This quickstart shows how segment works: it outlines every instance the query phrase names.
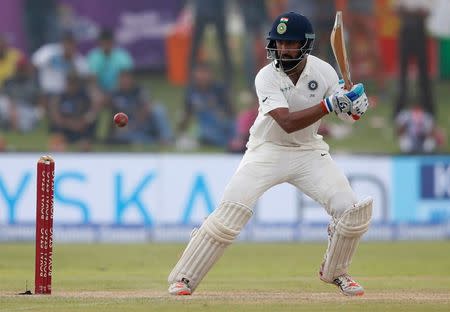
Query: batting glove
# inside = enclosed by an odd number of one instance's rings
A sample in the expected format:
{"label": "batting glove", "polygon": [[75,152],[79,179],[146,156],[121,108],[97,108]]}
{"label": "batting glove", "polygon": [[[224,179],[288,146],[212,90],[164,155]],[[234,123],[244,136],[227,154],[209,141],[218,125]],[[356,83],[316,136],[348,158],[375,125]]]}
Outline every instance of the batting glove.
{"label": "batting glove", "polygon": [[[322,104],[328,113],[334,112],[337,114],[347,113],[348,114],[353,114],[353,111],[362,110],[363,106],[364,98],[368,99],[365,94],[363,84],[359,83],[359,84],[354,85],[350,91],[344,90],[340,90],[334,94],[326,98],[322,102]],[[358,105],[358,109],[353,109],[354,103]],[[358,100],[361,98],[360,103]]]}
{"label": "batting glove", "polygon": [[358,118],[362,116],[366,111],[368,109],[369,105],[368,99],[365,93],[364,92],[361,96],[354,101],[353,102],[352,107],[350,112],[354,118],[356,115]]}

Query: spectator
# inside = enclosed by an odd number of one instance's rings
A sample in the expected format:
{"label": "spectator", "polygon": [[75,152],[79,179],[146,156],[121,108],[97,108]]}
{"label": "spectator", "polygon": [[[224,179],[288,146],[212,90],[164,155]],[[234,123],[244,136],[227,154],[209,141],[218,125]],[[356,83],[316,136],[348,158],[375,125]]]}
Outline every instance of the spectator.
{"label": "spectator", "polygon": [[[359,0],[348,0],[348,14],[346,20],[348,22],[349,40],[350,42],[348,46],[351,47],[351,69],[353,79],[357,81],[368,80],[375,82],[377,94],[384,90],[384,78],[381,69],[381,62],[377,37],[377,21],[375,15],[375,0],[369,0],[361,1]],[[370,102],[374,104],[376,100],[372,99]]]}
{"label": "spectator", "polygon": [[68,147],[68,143],[64,135],[63,134],[58,132],[51,135],[49,139],[49,145],[48,143],[49,149],[53,152],[66,152]]}
{"label": "spectator", "polygon": [[233,111],[226,94],[226,90],[223,86],[213,79],[212,71],[209,65],[202,63],[194,68],[192,84],[188,87],[185,102],[185,110],[179,128],[179,132],[185,132],[192,117],[195,116],[198,124],[198,139],[201,144],[213,146],[226,147],[233,134],[234,125],[233,118]]}
{"label": "spectator", "polygon": [[9,99],[5,95],[0,93],[0,130],[7,130],[11,127],[10,116],[10,104]]}
{"label": "spectator", "polygon": [[119,80],[119,85],[117,90],[111,95],[111,107],[114,112],[123,112],[127,114],[129,119],[127,127],[121,128],[113,127],[113,131],[110,138],[112,143],[143,143],[150,144],[154,143],[169,144],[172,138],[172,132],[164,106],[160,104],[152,102],[146,93],[136,82],[132,72],[129,70],[124,70],[120,73]]}
{"label": "spectator", "polygon": [[131,55],[125,50],[115,45],[113,34],[111,30],[103,30],[100,35],[98,42],[98,47],[89,52],[88,57],[89,68],[96,77],[97,82],[99,86],[104,92],[109,93],[113,92],[117,88],[119,75],[122,70],[132,69],[134,65]]}
{"label": "spectator", "polygon": [[314,31],[316,36],[314,49],[316,55],[331,64],[336,64],[330,42],[330,36],[333,28],[336,9],[335,0],[304,0],[300,1],[294,0],[288,0],[288,9],[300,13],[303,15],[310,17],[311,22],[314,27]]}
{"label": "spectator", "polygon": [[[269,17],[270,22],[283,12],[290,10],[289,5],[290,5],[289,0],[269,0],[271,1],[266,1],[266,6]],[[304,1],[306,0],[302,0],[302,2]]]}
{"label": "spectator", "polygon": [[35,52],[32,57],[32,61],[34,65],[38,70],[39,81],[41,89],[46,95],[61,95],[66,89],[66,84],[68,73],[75,73],[82,78],[87,78],[89,74],[89,70],[87,62],[84,56],[77,52],[77,48],[75,39],[71,33],[67,32],[63,36],[60,43],[52,43],[44,45]]}
{"label": "spectator", "polygon": [[9,46],[8,41],[5,35],[0,35],[0,87],[3,86],[3,83],[14,74],[18,60],[22,57],[22,52],[15,48]]}
{"label": "spectator", "polygon": [[244,65],[247,84],[247,87],[253,89],[254,85],[254,78],[260,68],[266,64],[266,52],[259,48],[264,45],[265,39],[265,32],[268,22],[268,16],[265,1],[263,0],[239,0],[239,6],[243,15],[244,27],[243,47],[244,57]]}
{"label": "spectator", "polygon": [[241,153],[245,152],[247,143],[250,136],[250,129],[256,119],[258,114],[259,104],[257,99],[253,93],[249,91],[241,93],[240,98],[241,102],[246,108],[237,115],[236,122],[235,134],[229,144],[229,151],[235,153]]}
{"label": "spectator", "polygon": [[5,152],[7,149],[7,143],[4,137],[0,135],[0,152]]}
{"label": "spectator", "polygon": [[48,42],[53,42],[57,41],[60,34],[60,25],[58,15],[58,5],[60,1],[54,0],[41,0],[37,1],[33,0],[25,0],[20,2],[23,6],[24,14],[24,26],[27,36],[28,52],[33,52],[35,51]]}
{"label": "spectator", "polygon": [[413,153],[415,154],[430,153],[434,151],[438,142],[437,140],[434,122],[432,115],[424,111],[420,106],[416,105],[409,110],[405,110],[399,113],[396,119],[396,127],[399,140],[400,150],[404,153]]}
{"label": "spectator", "polygon": [[49,142],[58,142],[58,148],[57,149],[61,151],[60,147],[68,143],[76,143],[81,150],[86,151],[90,150],[93,139],[95,134],[96,122],[98,114],[79,78],[76,74],[70,73],[67,78],[66,85],[66,89],[60,96],[53,98],[50,107],[50,124],[52,135]]}
{"label": "spectator", "polygon": [[43,109],[40,101],[38,84],[35,79],[32,66],[25,57],[21,57],[18,61],[16,67],[16,73],[10,78],[5,81],[1,92],[4,94],[3,101],[6,101],[7,108],[6,115],[9,122],[9,125],[12,130],[18,130],[22,132],[28,132],[34,129],[43,115]]}
{"label": "spectator", "polygon": [[194,20],[194,25],[191,49],[190,58],[190,71],[189,75],[191,79],[188,81],[192,81],[193,72],[196,67],[198,54],[203,38],[206,29],[208,25],[214,26],[216,33],[216,39],[219,44],[219,50],[222,56],[223,66],[223,71],[224,83],[227,88],[231,87],[232,75],[232,64],[230,56],[230,50],[228,46],[228,35],[226,29],[226,18],[227,14],[226,7],[226,0],[220,0],[212,1],[210,0],[193,0]]}
{"label": "spectator", "polygon": [[433,6],[433,1],[429,0],[418,0],[414,1],[404,0],[396,0],[395,7],[400,18],[399,46],[400,66],[399,78],[400,80],[399,92],[394,112],[395,116],[405,108],[405,104],[409,102],[407,85],[408,75],[408,66],[409,62],[412,58],[416,58],[418,70],[420,98],[419,102],[423,105],[424,110],[435,118],[435,109],[428,68],[427,44],[428,38],[426,31],[426,20]]}

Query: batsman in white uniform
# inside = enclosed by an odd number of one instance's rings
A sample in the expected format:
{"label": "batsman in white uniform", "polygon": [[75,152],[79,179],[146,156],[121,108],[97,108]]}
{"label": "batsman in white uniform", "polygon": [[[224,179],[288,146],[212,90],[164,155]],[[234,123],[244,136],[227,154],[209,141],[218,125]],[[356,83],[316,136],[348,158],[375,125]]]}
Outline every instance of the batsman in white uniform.
{"label": "batsman in white uniform", "polygon": [[362,83],[354,85],[351,90],[346,90],[339,84],[338,75],[331,65],[310,54],[314,40],[314,32],[309,20],[304,16],[290,11],[277,17],[269,33],[267,49],[268,57],[272,62],[260,70],[255,79],[255,84],[260,106],[258,116],[250,131],[250,137],[245,155],[226,188],[220,204],[193,234],[183,254],[169,276],[169,293],[176,295],[189,295],[193,293],[203,278],[241,231],[252,215],[255,202],[269,188],[285,182],[290,183],[323,206],[331,218],[328,228],[328,245],[319,274],[321,280],[339,287],[344,295],[362,295],[365,291],[348,273],[348,268],[361,236],[368,230],[372,209],[372,199],[358,200],[343,172],[338,167],[329,154],[329,147],[317,133],[321,118],[333,112],[342,119],[349,120],[358,119],[367,110],[368,102]]}

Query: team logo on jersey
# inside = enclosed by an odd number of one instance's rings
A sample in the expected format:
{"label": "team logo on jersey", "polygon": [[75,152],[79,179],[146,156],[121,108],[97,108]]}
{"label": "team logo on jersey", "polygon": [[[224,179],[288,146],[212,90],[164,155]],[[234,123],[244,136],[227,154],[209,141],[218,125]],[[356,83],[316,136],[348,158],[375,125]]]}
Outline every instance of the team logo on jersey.
{"label": "team logo on jersey", "polygon": [[318,84],[317,81],[313,80],[311,80],[308,84],[308,88],[313,91],[317,89],[318,88]]}
{"label": "team logo on jersey", "polygon": [[290,86],[287,86],[289,87],[280,88],[280,90],[281,92],[286,93],[288,91],[292,88],[294,87]]}
{"label": "team logo on jersey", "polygon": [[287,25],[285,23],[281,22],[280,22],[277,27],[277,31],[279,35],[280,33],[280,35],[285,33],[287,30]]}

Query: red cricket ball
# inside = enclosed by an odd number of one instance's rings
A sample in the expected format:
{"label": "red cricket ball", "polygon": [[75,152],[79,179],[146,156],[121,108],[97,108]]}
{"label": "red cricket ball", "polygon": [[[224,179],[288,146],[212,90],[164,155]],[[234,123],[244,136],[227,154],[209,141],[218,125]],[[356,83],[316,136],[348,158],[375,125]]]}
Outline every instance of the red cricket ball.
{"label": "red cricket ball", "polygon": [[128,117],[125,113],[121,112],[120,112],[114,115],[114,123],[119,127],[123,127],[127,125],[128,121]]}

